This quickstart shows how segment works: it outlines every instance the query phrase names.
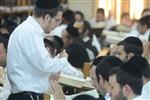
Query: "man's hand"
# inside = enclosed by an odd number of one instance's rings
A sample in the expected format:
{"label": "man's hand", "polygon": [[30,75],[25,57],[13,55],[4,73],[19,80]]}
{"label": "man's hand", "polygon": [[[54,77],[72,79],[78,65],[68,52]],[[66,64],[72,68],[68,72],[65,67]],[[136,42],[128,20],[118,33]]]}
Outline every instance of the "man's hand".
{"label": "man's hand", "polygon": [[60,77],[60,72],[54,74],[53,75],[52,73],[49,79],[49,81],[54,80],[58,81]]}
{"label": "man's hand", "polygon": [[68,53],[67,55],[66,50],[62,50],[64,51],[60,53],[59,56],[60,58],[65,57],[63,58],[68,58]]}
{"label": "man's hand", "polygon": [[65,94],[63,92],[62,88],[58,82],[59,81],[53,80],[51,80],[50,84],[51,82],[50,87],[51,94],[54,96],[54,100],[65,100]]}

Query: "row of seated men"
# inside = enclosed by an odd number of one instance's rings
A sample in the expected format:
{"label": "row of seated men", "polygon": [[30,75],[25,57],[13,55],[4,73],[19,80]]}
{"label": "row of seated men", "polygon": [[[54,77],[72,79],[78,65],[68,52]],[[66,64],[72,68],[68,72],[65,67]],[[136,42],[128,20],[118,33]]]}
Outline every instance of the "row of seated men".
{"label": "row of seated men", "polygon": [[[116,24],[111,24],[113,25],[109,24],[114,22],[113,21],[109,21],[109,19],[105,18],[105,13],[104,9],[100,8],[97,10],[96,17],[96,18],[89,21],[89,22],[84,19],[84,14],[81,12],[80,11],[74,12],[70,10],[67,10],[63,12],[62,19],[62,23],[53,30],[49,35],[54,35],[58,36],[63,39],[64,43],[64,46],[71,41],[73,41],[72,39],[68,40],[70,41],[66,40],[67,35],[66,35],[64,30],[66,29],[68,25],[74,23],[72,22],[76,21],[76,24],[74,25],[79,31],[80,32],[75,32],[72,34],[72,30],[67,30],[71,32],[67,32],[70,33],[71,37],[76,38],[80,38],[81,42],[79,43],[83,45],[87,48],[86,50],[89,56],[90,61],[94,59],[94,58],[101,49],[101,44],[102,46],[101,39],[99,42],[96,36],[93,34],[97,34],[92,31],[92,27],[93,29],[95,24],[97,27],[97,24],[103,22],[108,23],[108,25],[112,25],[108,27],[110,28],[102,28],[102,29],[106,29],[114,31],[118,31],[116,27]],[[148,9],[144,9],[146,10],[143,10],[141,17],[135,25],[133,25],[128,13],[126,13],[122,14],[121,20],[120,22],[121,26],[123,25],[126,27],[123,29],[129,29],[127,27],[131,28],[133,26],[132,30],[128,31],[123,31],[129,33],[129,36],[132,36],[139,37],[141,40],[148,41],[149,37],[149,23],[150,18],[149,14],[150,10]],[[3,24],[0,29],[1,33],[11,33],[13,29],[13,28],[17,26],[14,22],[15,21],[11,22],[10,23],[9,18],[4,20],[6,20],[6,22],[7,23],[3,23]],[[5,21],[1,21],[4,22],[5,22]],[[124,30],[119,30],[122,31]],[[101,26],[99,27],[101,28]],[[68,37],[70,38],[70,36]],[[80,35],[77,35],[78,34]]]}
{"label": "row of seated men", "polygon": [[[124,40],[120,41],[115,49],[110,51],[110,54],[107,56],[102,56],[95,58],[93,62],[91,67],[90,74],[91,80],[95,88],[99,93],[99,99],[102,100],[110,100],[108,99],[115,100],[148,100],[149,98],[149,92],[144,93],[149,89],[149,80],[150,76],[148,60],[143,57],[142,58],[143,50],[143,44],[140,39],[139,39],[135,37],[129,37]],[[66,43],[60,38],[56,36],[51,37],[47,36],[44,40],[46,48],[47,48],[51,57],[55,57],[61,50],[64,46],[62,46]],[[74,50],[76,51],[71,51],[73,52],[71,56],[74,61],[78,61],[80,57],[81,62],[83,59],[81,55],[84,54],[83,51],[85,48],[78,44],[78,41],[74,41],[67,45],[66,46],[65,48],[69,55],[70,51],[68,49],[70,46],[70,49],[78,47],[80,47]],[[5,34],[1,34],[1,66],[5,67],[5,60],[6,56],[7,44],[9,36]],[[70,32],[71,34],[75,32],[75,28],[72,26],[75,24],[69,24],[65,31],[68,33]],[[64,99],[64,95],[59,95],[54,92],[56,92],[55,90],[51,93],[53,93],[55,99],[62,100],[63,97]],[[55,80],[52,85],[53,89],[61,88],[59,86],[59,84]],[[69,60],[71,58],[68,58],[68,60],[72,65],[81,69],[83,68],[73,64],[79,64],[76,62],[74,63]],[[2,93],[3,97],[6,92],[5,96],[6,95],[9,95],[9,91],[5,92],[5,89],[5,87]],[[80,53],[80,48],[82,48],[81,50],[81,54],[78,55],[79,58],[74,57],[75,55],[76,57],[78,53],[78,49]],[[8,85],[7,89],[10,86],[6,83],[4,83],[4,87]],[[82,72],[80,76],[79,74],[79,77],[83,77]],[[73,30],[73,31],[72,33],[69,31],[67,30]],[[83,61],[81,65],[83,66],[83,63],[87,61]],[[54,85],[54,84],[58,84],[58,85]],[[85,58],[88,57],[87,55]],[[77,52],[76,54],[74,53]],[[142,89],[143,86],[143,91]],[[60,90],[62,89],[57,89]]]}

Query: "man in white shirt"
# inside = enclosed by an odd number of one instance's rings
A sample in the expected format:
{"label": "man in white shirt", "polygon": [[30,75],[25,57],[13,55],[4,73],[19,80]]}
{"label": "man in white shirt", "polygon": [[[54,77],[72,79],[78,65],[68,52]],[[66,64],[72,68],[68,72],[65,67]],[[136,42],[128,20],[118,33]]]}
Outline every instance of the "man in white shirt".
{"label": "man in white shirt", "polygon": [[62,21],[63,23],[55,28],[56,29],[52,30],[50,34],[55,35],[61,37],[62,35],[63,30],[67,28],[68,24],[74,21],[75,21],[74,14],[75,13],[71,10],[67,10],[63,12],[62,17]]}
{"label": "man in white shirt", "polygon": [[[137,99],[140,94],[141,94],[142,88],[142,70],[148,66],[148,62],[147,61],[144,57],[140,56],[135,56],[133,57],[127,62],[123,63],[120,67],[113,69],[112,70],[109,75],[109,83],[111,88],[110,91],[111,96],[111,100],[139,100]],[[141,100],[149,100],[147,99],[138,99]]]}
{"label": "man in white shirt", "polygon": [[59,57],[51,58],[50,58],[48,53],[44,45],[44,33],[48,33],[54,28],[61,22],[61,18],[62,12],[59,11],[62,10],[62,9],[57,0],[38,0],[34,8],[33,12],[33,16],[29,16],[26,20],[15,29],[10,37],[9,43],[8,46],[7,65],[8,71],[8,77],[10,82],[11,88],[11,95],[10,95],[8,100],[44,100],[43,98],[43,94],[47,91],[49,84],[49,77],[52,75],[62,71],[68,74],[75,74],[75,75],[79,72],[69,64],[66,58],[67,58],[67,54],[64,52],[59,55]]}
{"label": "man in white shirt", "polygon": [[100,100],[108,100],[112,99],[110,97],[109,91],[110,89],[108,81],[109,77],[109,72],[114,68],[121,65],[122,63],[122,61],[118,58],[114,56],[110,56],[103,58],[99,63],[97,66],[95,71],[96,75],[96,80],[97,78],[96,83],[97,83],[99,88],[98,87],[99,94],[100,92],[99,99]]}
{"label": "man in white shirt", "polygon": [[147,41],[145,42],[147,42],[150,34],[150,15],[149,15],[142,17],[138,22],[138,26],[136,30],[131,31],[129,34],[129,36],[133,36],[137,37],[143,42]]}
{"label": "man in white shirt", "polygon": [[92,28],[105,28],[106,25],[105,20],[105,12],[103,8],[98,8],[96,14],[96,18],[93,19],[88,22],[90,23]]}

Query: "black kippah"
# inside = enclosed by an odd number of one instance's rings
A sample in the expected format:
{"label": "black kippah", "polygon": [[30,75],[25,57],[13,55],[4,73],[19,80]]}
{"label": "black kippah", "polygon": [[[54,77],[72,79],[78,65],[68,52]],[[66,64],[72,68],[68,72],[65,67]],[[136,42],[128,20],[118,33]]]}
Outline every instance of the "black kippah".
{"label": "black kippah", "polygon": [[60,5],[58,1],[59,0],[37,0],[36,5],[38,8],[45,9],[52,9],[58,7]]}
{"label": "black kippah", "polygon": [[136,37],[135,37],[132,36],[128,37],[125,39],[124,40],[125,43],[131,45],[133,45],[139,47],[143,47],[142,41],[138,38]]}
{"label": "black kippah", "polygon": [[96,58],[93,60],[92,66],[93,65],[98,65],[102,59],[106,57],[107,56],[100,56]]}
{"label": "black kippah", "polygon": [[136,77],[140,77],[141,79],[142,75],[142,71],[146,68],[148,67],[148,63],[146,59],[144,57],[140,56],[133,56],[129,61],[121,65],[120,68],[127,73],[131,75]]}
{"label": "black kippah", "polygon": [[67,27],[66,30],[69,34],[70,35],[73,37],[78,37],[79,36],[79,32],[77,28],[74,27],[74,22],[70,23]]}

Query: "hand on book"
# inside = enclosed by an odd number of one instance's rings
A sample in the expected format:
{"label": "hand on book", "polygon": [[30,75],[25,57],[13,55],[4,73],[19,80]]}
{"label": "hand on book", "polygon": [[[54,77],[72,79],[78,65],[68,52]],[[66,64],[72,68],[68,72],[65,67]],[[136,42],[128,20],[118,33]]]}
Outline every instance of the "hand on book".
{"label": "hand on book", "polygon": [[53,94],[54,100],[65,100],[65,94],[63,92],[62,88],[58,82],[59,81],[53,80],[51,80],[50,89],[52,96]]}
{"label": "hand on book", "polygon": [[60,53],[59,56],[60,58],[65,57],[63,58],[68,58],[68,53],[67,55],[66,50],[62,50],[64,51]]}
{"label": "hand on book", "polygon": [[58,81],[60,77],[60,72],[52,74],[51,75],[49,79],[50,81],[53,80]]}

